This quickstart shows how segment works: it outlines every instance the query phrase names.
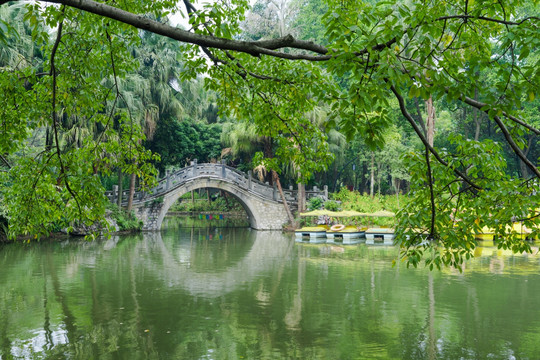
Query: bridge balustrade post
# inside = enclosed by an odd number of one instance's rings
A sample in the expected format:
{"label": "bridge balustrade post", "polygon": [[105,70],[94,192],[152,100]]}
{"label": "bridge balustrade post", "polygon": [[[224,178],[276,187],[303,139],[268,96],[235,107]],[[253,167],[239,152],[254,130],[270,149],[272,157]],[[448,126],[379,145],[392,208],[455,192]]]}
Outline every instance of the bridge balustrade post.
{"label": "bridge balustrade post", "polygon": [[170,177],[171,173],[170,170],[166,170],[166,175],[165,173],[166,179],[166,189],[164,190],[168,191],[170,189],[171,175]]}
{"label": "bridge balustrade post", "polygon": [[273,200],[276,201],[277,201],[278,198],[277,193],[277,188],[275,184],[273,187]]}
{"label": "bridge balustrade post", "polygon": [[247,176],[248,174],[248,190],[251,190],[252,188],[252,172],[253,171],[249,170]]}
{"label": "bridge balustrade post", "polygon": [[222,168],[221,176],[222,178],[226,178],[226,167],[222,159],[221,170]]}
{"label": "bridge balustrade post", "polygon": [[195,160],[191,161],[191,165],[193,166],[192,169],[192,177],[196,177],[198,175],[197,166],[197,159],[193,159]]}
{"label": "bridge balustrade post", "polygon": [[328,200],[328,185],[324,185],[324,194],[325,200]]}

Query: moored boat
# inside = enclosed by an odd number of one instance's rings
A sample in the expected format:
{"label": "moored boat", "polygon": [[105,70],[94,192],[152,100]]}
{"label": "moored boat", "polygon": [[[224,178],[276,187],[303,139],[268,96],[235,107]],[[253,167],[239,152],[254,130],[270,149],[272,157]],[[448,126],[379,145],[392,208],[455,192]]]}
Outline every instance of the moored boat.
{"label": "moored boat", "polygon": [[387,244],[392,244],[394,237],[394,229],[390,228],[370,228],[365,231],[366,240],[366,244],[374,244],[375,242]]}
{"label": "moored boat", "polygon": [[295,236],[297,240],[300,239],[326,239],[326,233],[328,229],[328,226],[324,225],[318,225],[320,226],[306,227],[305,227],[295,230]]}
{"label": "moored boat", "polygon": [[347,226],[339,224],[331,227],[326,233],[327,242],[343,241],[343,243],[347,243],[349,239],[359,239],[365,236],[365,232],[367,229],[367,227]]}

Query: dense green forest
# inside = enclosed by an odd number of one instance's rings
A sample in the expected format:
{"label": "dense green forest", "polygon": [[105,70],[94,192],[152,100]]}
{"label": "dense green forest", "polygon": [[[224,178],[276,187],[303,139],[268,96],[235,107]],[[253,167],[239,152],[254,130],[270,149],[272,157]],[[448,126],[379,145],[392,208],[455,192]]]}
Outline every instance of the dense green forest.
{"label": "dense green forest", "polygon": [[[113,6],[91,1],[58,0],[56,6],[16,1],[0,1],[0,85],[3,94],[0,126],[0,217],[6,234],[38,237],[75,224],[101,222],[109,201],[102,194],[115,183],[130,189],[153,186],[157,174],[183,167],[195,158],[200,162],[223,161],[242,170],[255,170],[264,180],[284,186],[327,186],[337,193],[343,186],[369,195],[407,193],[411,198],[399,218],[400,237],[408,261],[417,264],[426,251],[416,233],[406,233],[411,229],[423,229],[430,242],[427,246],[447,250],[427,257],[427,264],[456,263],[469,256],[473,241],[470,228],[487,225],[505,234],[507,224],[520,219],[533,229],[538,217],[538,126],[540,122],[539,77],[539,3],[534,1],[476,1],[444,2],[402,1],[264,0],[205,3],[124,1]],[[517,251],[530,250],[529,245],[514,235],[501,245]],[[184,31],[173,25],[181,13],[189,22]]]}

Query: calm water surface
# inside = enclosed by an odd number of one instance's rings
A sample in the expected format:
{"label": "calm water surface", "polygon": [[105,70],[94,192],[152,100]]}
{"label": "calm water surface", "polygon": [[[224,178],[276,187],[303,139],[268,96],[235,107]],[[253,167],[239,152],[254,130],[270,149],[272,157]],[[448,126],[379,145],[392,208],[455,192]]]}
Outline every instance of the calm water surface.
{"label": "calm water surface", "polygon": [[295,243],[292,236],[275,232],[259,232],[243,228],[182,228],[178,219],[171,219],[163,232],[119,237],[90,243],[77,240],[25,245],[17,244],[0,247],[0,358],[101,359],[534,359],[540,358],[540,256],[511,256],[488,246],[477,250],[478,258],[467,263],[464,274],[451,270],[431,273],[423,269],[408,269],[402,264],[391,267],[398,250],[392,247],[357,245],[344,247]]}

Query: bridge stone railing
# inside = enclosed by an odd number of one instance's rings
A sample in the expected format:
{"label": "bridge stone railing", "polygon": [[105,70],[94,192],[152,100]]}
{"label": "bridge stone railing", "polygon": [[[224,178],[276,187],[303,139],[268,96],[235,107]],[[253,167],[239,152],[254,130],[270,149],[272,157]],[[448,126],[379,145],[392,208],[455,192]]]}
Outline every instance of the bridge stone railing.
{"label": "bridge stone railing", "polygon": [[[174,172],[167,172],[164,178],[160,179],[157,186],[152,189],[148,192],[140,191],[136,191],[134,195],[134,204],[146,201],[161,196],[186,183],[197,178],[211,178],[224,180],[265,199],[281,202],[282,201],[276,186],[271,186],[265,183],[259,181],[253,177],[251,171],[246,174],[236,169],[223,164],[207,163],[198,164],[195,160],[191,165]],[[327,200],[328,196],[327,186],[325,185],[323,190],[319,190],[316,186],[311,190],[306,190],[306,199],[319,196]],[[283,189],[286,201],[289,203],[297,203],[298,199],[298,191],[291,187],[288,189]],[[113,191],[107,191],[105,194],[111,202],[116,203],[118,200],[118,185],[113,185]],[[127,205],[129,193],[127,189],[121,193],[122,203]]]}

